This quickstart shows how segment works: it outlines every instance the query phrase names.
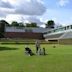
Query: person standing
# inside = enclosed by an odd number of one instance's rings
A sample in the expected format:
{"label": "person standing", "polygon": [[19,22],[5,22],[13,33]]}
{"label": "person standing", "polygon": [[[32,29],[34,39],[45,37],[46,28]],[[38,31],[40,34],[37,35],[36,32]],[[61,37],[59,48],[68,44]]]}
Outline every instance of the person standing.
{"label": "person standing", "polygon": [[40,41],[38,40],[37,39],[35,44],[36,48],[36,53],[38,53],[38,51],[40,48]]}

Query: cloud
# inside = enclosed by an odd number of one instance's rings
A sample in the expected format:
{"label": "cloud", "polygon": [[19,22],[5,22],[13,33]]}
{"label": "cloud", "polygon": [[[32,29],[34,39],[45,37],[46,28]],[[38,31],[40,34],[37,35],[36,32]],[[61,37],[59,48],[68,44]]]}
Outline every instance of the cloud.
{"label": "cloud", "polygon": [[0,9],[0,17],[5,17],[6,15],[6,13]]}
{"label": "cloud", "polygon": [[[4,17],[4,18],[2,18],[2,19],[5,19],[7,22],[11,23],[12,21],[17,21],[17,22],[36,22],[39,25],[43,24],[43,22],[41,22],[41,20],[37,16],[43,15],[45,12],[46,11],[46,7],[44,6],[44,2],[42,0],[0,0],[0,17]],[[6,18],[5,18],[6,17]],[[1,18],[0,18],[1,19]]]}
{"label": "cloud", "polygon": [[28,15],[42,15],[46,10],[46,9],[42,3],[41,3],[37,0],[24,0],[22,3],[22,0],[19,1],[21,2],[17,2],[17,4],[15,8],[16,9],[16,13],[18,13]]}
{"label": "cloud", "polygon": [[10,14],[6,16],[5,20],[11,24],[12,21],[23,22],[24,20],[22,16],[20,15],[19,15]]}
{"label": "cloud", "polygon": [[29,17],[25,17],[24,19],[25,21],[31,23],[29,22],[34,22],[38,24],[39,25],[43,24],[43,22],[41,22],[39,18],[30,16]]}
{"label": "cloud", "polygon": [[59,0],[58,4],[61,6],[66,6],[69,2],[69,0]]}
{"label": "cloud", "polygon": [[32,16],[27,16],[23,15],[25,16],[21,15],[17,15],[9,14],[11,15],[7,15],[5,20],[10,23],[13,21],[21,22],[28,23],[34,22],[38,24],[39,25],[43,24],[43,22],[41,22],[39,18]]}
{"label": "cloud", "polygon": [[5,18],[4,17],[0,17],[0,20],[5,20]]}
{"label": "cloud", "polygon": [[47,25],[43,24],[39,26],[45,28],[46,26]]}
{"label": "cloud", "polygon": [[3,11],[6,11],[6,9],[10,8],[11,10],[11,8],[16,11],[13,12],[9,12],[12,14],[18,14],[31,15],[42,15],[46,10],[45,6],[44,6],[42,1],[40,0],[23,0],[25,1],[21,0],[3,0],[1,1],[0,2],[0,7],[5,8],[7,8],[4,10],[3,8]]}
{"label": "cloud", "polygon": [[6,0],[0,0],[0,17],[4,17],[9,14],[15,12],[12,5]]}
{"label": "cloud", "polygon": [[0,11],[6,14],[7,15],[8,14],[12,14],[10,13],[15,14],[15,9],[5,8],[0,8]]}
{"label": "cloud", "polygon": [[6,15],[4,13],[0,12],[0,17],[4,17]]}
{"label": "cloud", "polygon": [[7,1],[4,1],[0,0],[0,7],[5,8],[13,8],[11,4]]}

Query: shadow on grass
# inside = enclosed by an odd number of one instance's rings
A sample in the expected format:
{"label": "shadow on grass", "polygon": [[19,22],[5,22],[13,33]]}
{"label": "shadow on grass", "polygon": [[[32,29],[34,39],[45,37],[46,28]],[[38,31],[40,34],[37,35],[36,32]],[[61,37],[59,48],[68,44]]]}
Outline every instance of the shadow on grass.
{"label": "shadow on grass", "polygon": [[9,50],[18,50],[18,48],[14,48],[8,47],[0,47],[0,51]]}

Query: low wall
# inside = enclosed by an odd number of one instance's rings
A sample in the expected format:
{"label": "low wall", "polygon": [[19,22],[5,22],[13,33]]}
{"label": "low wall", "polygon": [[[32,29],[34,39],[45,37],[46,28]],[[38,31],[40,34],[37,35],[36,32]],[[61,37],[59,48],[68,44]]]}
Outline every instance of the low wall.
{"label": "low wall", "polygon": [[43,34],[41,33],[27,32],[7,32],[4,34],[5,38],[21,38],[34,39],[43,39]]}
{"label": "low wall", "polygon": [[72,39],[60,39],[59,42],[59,44],[72,44]]}

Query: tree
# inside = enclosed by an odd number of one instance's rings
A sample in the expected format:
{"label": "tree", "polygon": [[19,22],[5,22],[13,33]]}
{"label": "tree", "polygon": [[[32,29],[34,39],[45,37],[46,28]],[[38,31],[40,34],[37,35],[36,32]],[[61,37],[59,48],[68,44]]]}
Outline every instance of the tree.
{"label": "tree", "polygon": [[38,24],[33,22],[31,23],[26,23],[26,27],[39,27],[36,25]]}
{"label": "tree", "polygon": [[19,25],[19,23],[15,21],[14,20],[11,24],[11,26],[13,26],[18,27]]}
{"label": "tree", "polygon": [[3,20],[0,20],[0,24],[3,23],[1,24],[5,24],[5,26],[10,26],[10,25],[7,21]]}
{"label": "tree", "polygon": [[55,24],[56,23],[52,20],[48,20],[50,21],[47,21],[46,26],[46,28],[54,28]]}
{"label": "tree", "polygon": [[4,37],[5,30],[5,26],[9,26],[9,22],[8,24],[5,20],[0,20],[0,37]]}
{"label": "tree", "polygon": [[37,24],[37,23],[32,22],[31,25],[31,27],[38,27]]}
{"label": "tree", "polygon": [[31,27],[31,24],[30,23],[26,23],[26,27]]}

